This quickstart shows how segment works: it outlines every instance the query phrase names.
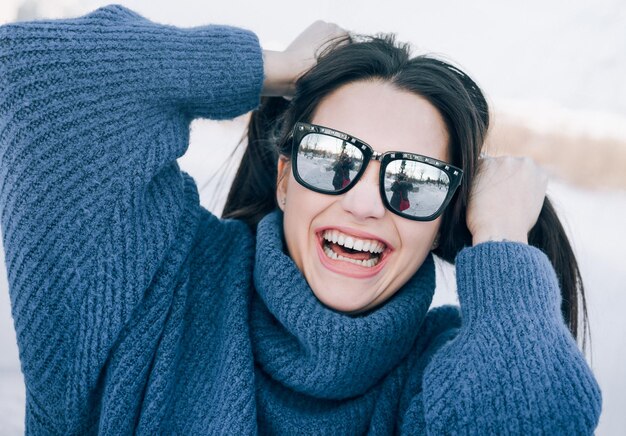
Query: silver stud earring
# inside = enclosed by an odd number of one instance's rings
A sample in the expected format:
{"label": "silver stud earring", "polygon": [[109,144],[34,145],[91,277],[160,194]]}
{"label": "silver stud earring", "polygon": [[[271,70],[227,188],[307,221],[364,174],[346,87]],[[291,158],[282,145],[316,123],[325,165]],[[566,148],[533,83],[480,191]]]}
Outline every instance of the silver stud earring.
{"label": "silver stud earring", "polygon": [[282,198],[284,199],[281,199],[281,203],[283,207],[284,206],[286,205],[286,198]]}
{"label": "silver stud earring", "polygon": [[431,250],[438,248],[439,244],[439,234],[437,234],[434,241],[433,242],[433,246],[432,244]]}

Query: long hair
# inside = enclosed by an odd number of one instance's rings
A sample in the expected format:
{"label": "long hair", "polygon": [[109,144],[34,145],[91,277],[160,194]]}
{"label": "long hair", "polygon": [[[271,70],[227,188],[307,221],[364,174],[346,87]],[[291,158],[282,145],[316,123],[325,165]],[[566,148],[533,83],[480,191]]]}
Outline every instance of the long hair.
{"label": "long hair", "polygon": [[[445,122],[450,140],[451,163],[463,169],[464,175],[461,185],[443,214],[438,246],[433,253],[452,264],[461,248],[472,244],[471,234],[466,225],[466,213],[471,187],[477,171],[478,161],[489,127],[489,108],[483,93],[472,79],[455,66],[430,56],[411,57],[409,44],[396,43],[394,35],[359,37],[356,42],[348,37],[338,40],[319,56],[316,65],[297,80],[295,96],[290,102],[280,97],[264,98],[252,115],[249,123],[247,138],[248,145],[228,195],[222,217],[243,219],[254,232],[257,224],[262,217],[277,207],[276,201],[277,157],[291,158],[291,145],[288,136],[296,121],[310,121],[316,108],[322,99],[341,86],[358,81],[383,81],[427,99],[441,114]],[[579,269],[568,239],[547,196],[536,224],[529,233],[529,244],[541,249],[549,258],[557,274],[562,296],[561,310],[563,317],[573,336],[578,339],[579,301],[582,306],[583,350],[588,326],[585,296]]]}

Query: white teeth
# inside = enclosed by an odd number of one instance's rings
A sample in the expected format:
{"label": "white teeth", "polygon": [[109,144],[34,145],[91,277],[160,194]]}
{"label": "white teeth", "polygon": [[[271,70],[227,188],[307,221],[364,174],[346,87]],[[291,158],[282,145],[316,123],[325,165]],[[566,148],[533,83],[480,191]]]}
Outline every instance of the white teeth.
{"label": "white teeth", "polygon": [[364,251],[366,250],[363,250],[364,241],[362,240],[356,240],[354,243],[353,247],[351,247],[355,250]]}
{"label": "white teeth", "polygon": [[351,237],[346,237],[346,238],[343,245],[347,248],[348,248],[352,249],[354,245],[354,239]]}
{"label": "white teeth", "polygon": [[358,265],[370,268],[374,266],[378,263],[379,259],[375,258],[367,260],[357,260],[349,258],[344,257],[336,254],[336,253],[326,246],[323,247],[324,251],[326,255],[332,259],[346,261]]}
{"label": "white teeth", "polygon": [[374,240],[362,239],[346,235],[336,230],[326,230],[323,234],[324,239],[330,242],[336,243],[345,247],[360,251],[374,253],[378,254],[384,252],[385,246],[382,242]]}

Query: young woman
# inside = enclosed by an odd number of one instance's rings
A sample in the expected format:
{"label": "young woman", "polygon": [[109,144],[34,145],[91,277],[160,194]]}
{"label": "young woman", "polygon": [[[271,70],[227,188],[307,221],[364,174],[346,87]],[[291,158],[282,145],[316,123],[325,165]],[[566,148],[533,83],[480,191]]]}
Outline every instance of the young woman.
{"label": "young woman", "polygon": [[[488,107],[475,83],[455,67],[428,57],[409,58],[407,48],[386,37],[351,41],[337,26],[316,22],[283,53],[263,51],[251,32],[221,25],[184,29],[156,24],[120,6],[109,6],[77,19],[12,24],[0,28],[0,213],[14,320],[26,386],[27,433],[100,434],[482,434],[503,433],[590,434],[596,426],[602,405],[599,389],[576,343],[578,271],[568,243],[545,198],[546,176],[527,159],[478,158],[488,126]],[[195,182],[175,162],[187,150],[190,121],[197,117],[229,119],[258,107],[260,95],[294,97],[266,99],[252,117],[247,150],[221,220],[200,206]],[[460,308],[447,306],[428,311],[435,287],[433,252],[456,264]],[[407,183],[404,204],[392,199],[397,180]],[[334,183],[336,162],[349,157],[339,183]]]}

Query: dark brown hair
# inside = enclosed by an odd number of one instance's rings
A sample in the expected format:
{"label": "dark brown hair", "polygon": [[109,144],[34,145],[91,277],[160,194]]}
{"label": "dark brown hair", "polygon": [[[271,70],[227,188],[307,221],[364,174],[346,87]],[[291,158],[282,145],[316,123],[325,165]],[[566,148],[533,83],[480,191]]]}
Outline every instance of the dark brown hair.
{"label": "dark brown hair", "polygon": [[[451,164],[464,169],[463,181],[442,217],[439,244],[434,253],[452,264],[458,252],[464,247],[472,243],[471,235],[466,225],[466,209],[481,150],[489,127],[489,111],[487,101],[476,83],[458,68],[448,63],[430,56],[411,57],[409,44],[396,43],[393,35],[359,37],[356,42],[348,38],[337,41],[327,50],[319,56],[317,64],[297,81],[295,97],[290,102],[280,97],[265,98],[251,116],[247,137],[248,145],[230,190],[222,217],[243,219],[254,230],[262,217],[277,207],[276,196],[277,160],[280,155],[290,159],[291,145],[288,136],[296,121],[310,121],[315,109],[322,99],[336,89],[351,82],[377,80],[392,84],[398,88],[424,97],[439,111],[445,121],[450,139]],[[537,222],[529,234],[529,243],[539,248],[548,256],[558,276],[562,299],[561,312],[574,338],[578,338],[579,296],[582,307],[583,349],[588,324],[584,289],[576,260],[568,240],[550,201],[546,198]]]}

